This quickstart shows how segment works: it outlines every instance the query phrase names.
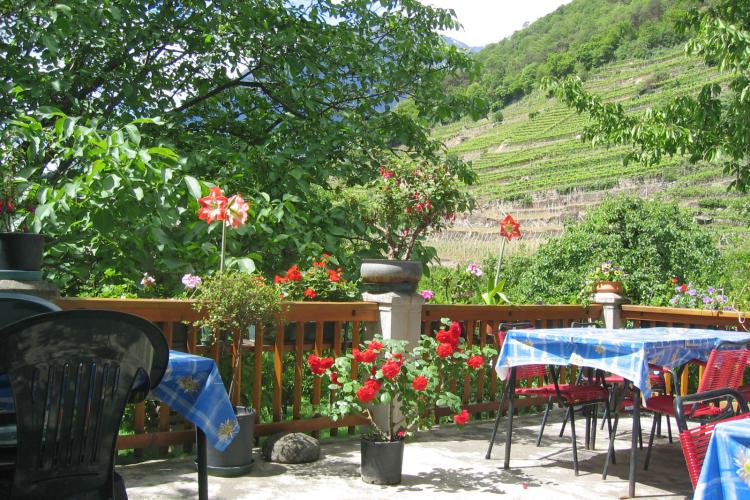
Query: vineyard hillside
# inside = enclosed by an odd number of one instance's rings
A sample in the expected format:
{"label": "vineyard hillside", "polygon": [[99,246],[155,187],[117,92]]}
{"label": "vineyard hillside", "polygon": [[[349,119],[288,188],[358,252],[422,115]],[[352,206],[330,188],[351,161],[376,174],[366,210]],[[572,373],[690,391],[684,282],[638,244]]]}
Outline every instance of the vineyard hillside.
{"label": "vineyard hillside", "polygon": [[[627,147],[592,146],[590,142],[582,142],[579,136],[589,120],[555,99],[538,91],[503,109],[502,124],[486,119],[475,121],[466,120],[435,128],[432,135],[441,139],[449,151],[471,162],[480,179],[470,190],[478,200],[476,211],[457,222],[452,229],[430,240],[444,262],[475,260],[498,251],[498,222],[504,213],[511,213],[521,221],[525,235],[525,246],[516,246],[516,250],[531,251],[547,238],[560,234],[566,220],[579,218],[606,195],[620,193],[637,194],[644,197],[678,201],[692,211],[696,220],[718,236],[722,246],[736,245],[750,234],[747,216],[743,210],[750,197],[726,190],[731,179],[724,175],[719,163],[692,165],[683,158],[671,158],[656,166],[647,166],[638,163],[622,164]],[[725,85],[730,77],[677,49],[663,51],[647,60],[628,60],[611,64],[591,73],[586,79],[586,87],[610,102],[619,102],[630,112],[642,112],[678,95],[696,94],[704,84],[714,82]]]}

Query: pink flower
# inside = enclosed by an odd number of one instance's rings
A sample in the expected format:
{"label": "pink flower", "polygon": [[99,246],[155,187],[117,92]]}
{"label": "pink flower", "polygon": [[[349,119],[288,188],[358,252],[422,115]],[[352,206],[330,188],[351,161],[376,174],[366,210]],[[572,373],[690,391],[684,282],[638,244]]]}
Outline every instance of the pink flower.
{"label": "pink flower", "polygon": [[156,281],[154,277],[149,275],[148,273],[144,273],[141,282],[140,282],[142,286],[148,288],[155,285]]}
{"label": "pink flower", "polygon": [[242,195],[238,193],[228,199],[227,203],[226,212],[225,223],[227,227],[231,227],[235,229],[246,223],[248,216],[249,204],[243,199]]}
{"label": "pink flower", "polygon": [[431,290],[424,290],[420,292],[420,294],[425,300],[429,300],[433,299],[435,295],[433,291]]}
{"label": "pink flower", "polygon": [[466,271],[469,273],[474,275],[480,278],[483,274],[483,272],[476,263],[471,263],[467,266]]}
{"label": "pink flower", "polygon": [[184,286],[189,289],[194,289],[202,283],[202,279],[198,276],[193,275],[188,273],[183,276],[181,280]]}

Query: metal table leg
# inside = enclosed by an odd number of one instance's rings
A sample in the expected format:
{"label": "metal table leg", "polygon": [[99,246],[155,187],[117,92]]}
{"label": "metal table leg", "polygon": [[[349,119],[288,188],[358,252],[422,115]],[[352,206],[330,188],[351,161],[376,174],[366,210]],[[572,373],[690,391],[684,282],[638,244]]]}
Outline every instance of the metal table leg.
{"label": "metal table leg", "polygon": [[199,500],[208,500],[208,489],[207,468],[206,437],[203,431],[198,427],[196,427],[197,455],[198,481],[198,496]]}
{"label": "metal table leg", "polygon": [[637,387],[633,387],[633,404],[632,417],[633,419],[632,426],[631,447],[629,477],[629,490],[628,494],[629,498],[635,497],[635,489],[637,462],[638,438],[640,430],[640,414],[641,392]]}
{"label": "metal table leg", "polygon": [[509,405],[508,404],[507,424],[505,444],[505,450],[504,469],[509,469],[510,454],[511,446],[512,429],[514,409],[516,374],[516,367],[511,368],[511,369],[506,389]]}

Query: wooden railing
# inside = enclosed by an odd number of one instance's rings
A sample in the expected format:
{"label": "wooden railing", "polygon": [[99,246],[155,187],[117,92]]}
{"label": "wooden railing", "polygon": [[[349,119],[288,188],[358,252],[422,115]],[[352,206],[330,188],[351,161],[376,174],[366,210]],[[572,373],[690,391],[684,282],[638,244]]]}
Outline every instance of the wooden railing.
{"label": "wooden railing", "polygon": [[622,316],[624,320],[633,322],[634,326],[639,327],[671,326],[676,327],[723,328],[736,328],[740,330],[750,330],[750,325],[747,321],[747,313],[735,311],[707,310],[702,310],[682,308],[673,308],[627,305],[622,305]]}

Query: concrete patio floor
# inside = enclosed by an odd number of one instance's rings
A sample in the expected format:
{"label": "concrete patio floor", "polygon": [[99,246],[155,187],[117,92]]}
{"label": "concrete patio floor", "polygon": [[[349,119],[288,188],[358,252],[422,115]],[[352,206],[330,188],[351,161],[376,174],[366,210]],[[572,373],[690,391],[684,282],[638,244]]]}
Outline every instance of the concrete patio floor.
{"label": "concrete patio floor", "polygon": [[[627,495],[627,485],[631,419],[621,420],[616,443],[617,464],[611,467],[607,481],[601,479],[607,441],[605,432],[598,432],[597,451],[583,450],[583,420],[578,420],[580,476],[574,476],[569,433],[563,438],[558,438],[562,413],[559,409],[539,448],[535,446],[536,433],[541,421],[539,414],[516,417],[510,470],[503,470],[503,444],[496,444],[490,461],[484,458],[492,422],[469,423],[462,432],[449,425],[422,433],[407,443],[405,450],[402,483],[394,486],[378,486],[364,483],[359,476],[359,440],[343,438],[322,441],[320,461],[308,464],[286,465],[264,462],[255,448],[255,468],[249,475],[237,478],[209,477],[209,498],[214,499],[310,499],[323,500],[373,498],[397,495],[399,499],[418,498],[481,498],[616,499]],[[192,458],[150,461],[116,468],[124,478],[130,500],[197,498],[197,480]],[[640,453],[636,496],[642,498],[687,498],[693,493],[678,441],[670,445],[665,437],[656,439],[650,469],[642,471],[645,449]],[[642,420],[645,441],[652,420],[645,416]],[[504,440],[504,427],[497,439]]]}

